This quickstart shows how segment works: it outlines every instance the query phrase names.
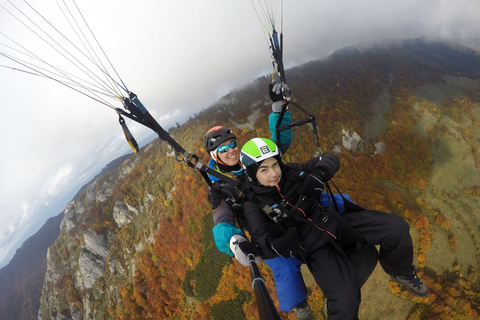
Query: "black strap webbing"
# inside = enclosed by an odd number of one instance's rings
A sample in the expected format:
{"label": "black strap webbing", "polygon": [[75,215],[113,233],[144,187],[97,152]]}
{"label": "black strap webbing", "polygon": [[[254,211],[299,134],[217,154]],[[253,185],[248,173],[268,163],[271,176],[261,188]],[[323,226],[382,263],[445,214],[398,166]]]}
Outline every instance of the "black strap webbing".
{"label": "black strap webbing", "polygon": [[[329,207],[332,207],[332,201],[336,212],[339,212],[339,208],[332,191],[328,182],[326,182],[327,192],[327,198],[329,203]],[[343,195],[337,190],[343,199],[345,199]],[[332,183],[332,184],[334,183],[330,180]],[[335,187],[336,189],[336,186]]]}

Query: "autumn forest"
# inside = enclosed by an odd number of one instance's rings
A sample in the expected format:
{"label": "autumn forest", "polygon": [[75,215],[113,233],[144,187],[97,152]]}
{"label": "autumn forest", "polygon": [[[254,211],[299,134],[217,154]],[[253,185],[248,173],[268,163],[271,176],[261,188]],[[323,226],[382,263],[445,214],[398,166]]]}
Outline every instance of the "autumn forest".
{"label": "autumn forest", "polygon": [[[335,185],[363,207],[396,213],[410,224],[415,250],[415,263],[430,292],[427,298],[420,299],[403,290],[384,273],[379,265],[363,288],[360,319],[480,319],[480,291],[478,273],[480,269],[480,126],[480,56],[471,49],[453,47],[448,44],[417,39],[361,50],[346,47],[323,60],[312,61],[287,71],[289,83],[296,103],[315,115],[320,139],[320,150],[314,145],[311,127],[307,124],[294,129],[294,142],[285,157],[286,161],[306,161],[319,151],[338,151],[342,167],[334,179]],[[59,237],[49,251],[49,260],[62,275],[44,285],[40,315],[47,320],[54,314],[62,314],[64,318],[91,319],[258,319],[258,314],[249,269],[215,248],[212,232],[213,223],[207,186],[199,173],[173,157],[167,144],[157,139],[129,158],[116,170],[96,179],[95,188],[108,184],[111,190],[93,201],[85,191],[76,201],[90,203],[68,231],[63,226]],[[236,89],[212,106],[191,117],[187,122],[168,131],[186,149],[198,155],[205,165],[210,158],[203,147],[203,135],[212,126],[222,124],[232,128],[241,144],[256,136],[270,137],[266,120],[271,110],[266,90],[271,76],[265,75],[242,88]],[[84,235],[88,230],[107,239],[108,252],[103,273],[89,289],[79,285],[77,261],[85,242]],[[310,304],[317,319],[323,319],[323,295],[304,269]],[[354,151],[342,146],[344,131],[357,133],[363,139]],[[113,213],[119,205],[129,208],[130,222],[119,227]],[[262,261],[259,265],[272,297],[276,301],[275,289],[270,270]],[[375,146],[378,141],[386,145],[385,151],[377,154]],[[292,107],[291,111],[295,120],[306,116]],[[295,315],[280,312],[282,319],[296,319]],[[46,304],[49,295],[56,298]]]}

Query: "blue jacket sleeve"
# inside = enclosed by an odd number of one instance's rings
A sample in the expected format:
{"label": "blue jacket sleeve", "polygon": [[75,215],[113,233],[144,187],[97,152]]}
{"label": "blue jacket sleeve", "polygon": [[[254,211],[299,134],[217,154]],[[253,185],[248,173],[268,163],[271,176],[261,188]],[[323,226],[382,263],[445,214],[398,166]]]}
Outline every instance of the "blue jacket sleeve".
{"label": "blue jacket sleeve", "polygon": [[[343,199],[340,194],[333,194],[334,198],[339,210],[340,215],[341,214],[345,213],[345,205],[343,201]],[[329,208],[331,204],[333,207],[333,204],[332,199],[328,197],[327,193],[323,192],[322,194],[320,203],[322,207],[327,208]],[[348,194],[343,194],[344,197],[351,202],[354,203],[354,201],[352,200]]]}
{"label": "blue jacket sleeve", "polygon": [[219,250],[232,256],[235,254],[230,250],[230,240],[233,235],[238,234],[244,236],[243,232],[239,229],[233,224],[229,223],[219,223],[212,229],[216,245]]}

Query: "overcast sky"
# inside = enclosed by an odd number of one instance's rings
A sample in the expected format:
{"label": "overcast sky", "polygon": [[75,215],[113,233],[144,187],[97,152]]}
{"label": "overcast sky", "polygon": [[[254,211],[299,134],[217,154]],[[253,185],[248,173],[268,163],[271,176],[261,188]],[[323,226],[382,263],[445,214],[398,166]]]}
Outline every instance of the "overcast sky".
{"label": "overcast sky", "polygon": [[[271,71],[270,54],[266,39],[250,0],[138,0],[134,2],[122,0],[76,0],[77,4],[109,59],[128,88],[137,95],[162,126],[207,107],[231,90]],[[27,69],[0,55],[1,104],[0,136],[0,265],[10,249],[24,237],[36,231],[31,228],[46,219],[45,212],[51,211],[48,216],[58,215],[69,199],[63,197],[74,192],[109,162],[130,150],[124,139],[115,111],[53,81],[10,69],[3,66]],[[411,0],[395,1],[373,0],[356,1],[352,0],[284,0],[284,61],[287,68],[314,59],[323,58],[344,46],[390,38],[403,39],[424,36],[450,38],[480,43],[480,2],[475,0]],[[49,55],[50,48],[24,27],[5,10],[14,11],[11,3],[26,11],[26,4],[19,0],[4,1],[0,10],[0,52],[19,55],[4,45],[13,40],[35,53]],[[53,24],[63,28],[63,19],[54,0],[44,0],[38,9]],[[128,123],[138,141],[150,133],[148,129]],[[52,64],[63,63],[53,57]]]}

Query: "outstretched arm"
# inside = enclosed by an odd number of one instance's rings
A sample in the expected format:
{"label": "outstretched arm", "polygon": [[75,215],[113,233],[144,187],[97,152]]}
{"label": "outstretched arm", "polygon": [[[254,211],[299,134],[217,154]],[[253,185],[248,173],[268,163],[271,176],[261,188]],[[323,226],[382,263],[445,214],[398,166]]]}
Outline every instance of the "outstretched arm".
{"label": "outstretched arm", "polygon": [[[213,209],[214,228],[212,229],[215,243],[218,249],[223,252],[235,257],[242,265],[248,266],[249,262],[247,257],[250,252],[256,255],[256,262],[260,261],[258,249],[247,240],[242,230],[241,230],[236,226],[233,211],[231,207],[222,197],[218,192],[210,190],[209,199],[211,201]],[[223,193],[223,197],[227,197],[227,195]]]}
{"label": "outstretched arm", "polygon": [[[286,153],[292,141],[292,129],[284,130],[280,132],[280,142],[277,142],[276,126],[278,121],[280,117],[284,102],[280,83],[274,81],[269,84],[268,93],[272,101],[272,112],[269,117],[269,125],[270,131],[272,135],[271,139],[277,144],[282,152],[282,155]],[[278,128],[290,125],[292,122],[292,117],[290,111],[286,110],[282,115],[282,119]]]}

